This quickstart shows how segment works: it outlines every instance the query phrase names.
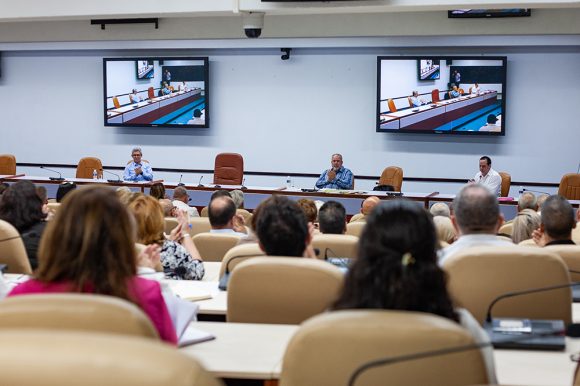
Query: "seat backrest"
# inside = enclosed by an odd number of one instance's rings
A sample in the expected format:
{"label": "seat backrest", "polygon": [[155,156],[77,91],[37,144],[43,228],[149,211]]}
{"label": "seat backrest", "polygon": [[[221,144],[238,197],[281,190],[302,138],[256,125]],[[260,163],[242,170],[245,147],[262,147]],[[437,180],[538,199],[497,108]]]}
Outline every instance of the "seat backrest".
{"label": "seat backrest", "polygon": [[[571,280],[567,266],[557,254],[544,248],[536,248],[515,246],[513,247],[473,247],[457,253],[444,261],[443,268],[448,273],[448,289],[456,306],[466,308],[481,324],[484,322],[488,307],[499,296],[508,292],[538,288],[567,283]],[[503,299],[494,305],[492,313],[493,317],[518,317],[536,319],[561,319],[567,324],[572,322],[571,309],[572,300],[570,288]]]}
{"label": "seat backrest", "polygon": [[158,340],[159,336],[153,324],[141,309],[134,304],[122,299],[110,296],[74,293],[60,293],[56,294],[26,295],[10,297],[0,302],[0,329],[9,328],[38,328],[54,330],[77,330],[109,333],[138,336]]}
{"label": "seat backrest", "polygon": [[339,235],[335,234],[315,234],[312,240],[312,244],[313,248],[321,250],[317,258],[322,259],[326,257],[339,257],[356,258],[357,256],[359,238],[356,236],[343,234]]}
{"label": "seat backrest", "polygon": [[388,99],[387,103],[389,108],[390,112],[396,112],[397,110],[397,109],[393,100],[392,99]]}
{"label": "seat backrest", "polygon": [[347,224],[346,234],[358,237],[360,237],[364,228],[366,224],[366,221],[354,221],[356,222],[351,222]]}
{"label": "seat backrest", "polygon": [[203,232],[205,233],[200,233],[193,236],[193,241],[196,247],[204,261],[221,262],[226,252],[238,244],[240,237],[235,235],[227,234]]}
{"label": "seat backrest", "polygon": [[413,103],[411,99],[411,97],[407,97],[409,105],[409,107],[414,107]]}
{"label": "seat backrest", "polygon": [[503,197],[508,197],[511,185],[511,176],[509,173],[505,172],[498,172],[501,177],[502,182],[501,183],[501,187],[500,196]]}
{"label": "seat backrest", "polygon": [[93,171],[96,170],[98,178],[102,178],[102,169],[103,171],[102,163],[100,159],[95,157],[83,157],[78,163],[76,174],[76,178],[93,178]]}
{"label": "seat backrest", "polygon": [[92,333],[73,331],[56,331],[21,329],[0,330],[0,372],[3,384],[8,385],[30,386],[47,385],[72,386],[82,385],[87,386],[110,385],[137,386],[156,386],[161,385],[184,386],[219,386],[223,384],[205,371],[195,359],[178,351],[172,347],[149,340],[133,337],[99,333]]}
{"label": "seat backrest", "polygon": [[190,226],[189,232],[192,237],[198,234],[208,232],[211,230],[211,225],[208,217],[193,217],[188,220],[191,227]]}
{"label": "seat backrest", "polygon": [[15,175],[16,173],[16,160],[14,155],[10,154],[1,154],[0,157],[0,175]]}
{"label": "seat backrest", "polygon": [[513,223],[511,222],[509,223],[504,224],[499,228],[498,232],[499,234],[512,236],[513,232]]}
{"label": "seat backrest", "polygon": [[435,103],[440,101],[439,93],[439,89],[433,89],[431,93],[432,102]]}
{"label": "seat backrest", "polygon": [[390,185],[394,187],[395,191],[400,192],[402,187],[403,175],[403,169],[399,167],[395,166],[390,166],[385,168],[382,173],[379,180],[379,185]]}
{"label": "seat backrest", "polygon": [[153,87],[149,87],[147,91],[148,93],[148,97],[149,99],[153,99],[155,98],[154,89]]}
{"label": "seat backrest", "polygon": [[32,274],[32,270],[26,251],[23,241],[18,231],[9,223],[3,220],[0,220],[0,264],[6,264],[7,268],[6,272],[11,273]]}
{"label": "seat backrest", "polygon": [[462,96],[464,94],[464,90],[461,88],[459,88],[458,91]]}
{"label": "seat backrest", "polygon": [[236,212],[236,214],[241,216],[244,220],[245,225],[247,226],[251,226],[251,222],[252,220],[253,214],[248,211],[245,209],[237,209]]}
{"label": "seat backrest", "polygon": [[164,231],[168,236],[174,228],[177,227],[178,223],[178,222],[177,218],[171,217],[165,217],[164,220]]}
{"label": "seat backrest", "polygon": [[200,212],[200,217],[207,217],[209,216],[208,211],[208,206],[204,206]]}
{"label": "seat backrest", "polygon": [[[415,312],[376,310],[350,310],[331,312],[316,316],[304,322],[290,340],[283,358],[280,386],[295,386],[310,385],[325,386],[348,385],[351,375],[364,364],[383,358],[393,358],[471,344],[475,343],[471,335],[458,324],[450,320],[431,314]],[[428,385],[437,386],[487,384],[488,380],[485,364],[481,350],[476,349],[457,353],[435,356],[380,366],[362,372],[356,380],[355,385],[375,386],[392,385]]]}
{"label": "seat backrest", "polygon": [[572,239],[576,244],[580,245],[580,223],[577,223],[576,228],[575,227],[572,231]]}
{"label": "seat backrest", "polygon": [[226,267],[228,272],[232,272],[235,267],[240,263],[247,259],[260,256],[264,256],[265,253],[259,247],[258,243],[249,243],[245,244],[237,245],[227,251],[222,261],[219,276],[220,278],[226,273]]}
{"label": "seat backrest", "polygon": [[580,245],[551,245],[544,248],[559,255],[563,260],[570,271],[577,271],[575,272],[570,272],[571,280],[574,281],[580,281],[580,273],[575,273],[580,271]]}
{"label": "seat backrest", "polygon": [[580,200],[580,174],[574,173],[568,173],[563,176],[561,180],[559,185],[558,194],[570,200]]}
{"label": "seat backrest", "polygon": [[244,169],[243,157],[237,153],[220,153],[215,157],[214,176],[213,184],[237,185],[241,185],[243,177]]}
{"label": "seat backrest", "polygon": [[312,316],[325,311],[336,299],[343,285],[343,275],[339,269],[328,263],[314,259],[291,257],[270,257],[266,256],[249,259],[239,264],[231,275],[228,286],[227,309],[227,322],[247,323],[298,324]]}
{"label": "seat backrest", "polygon": [[121,107],[121,106],[117,97],[115,95],[112,100],[115,108],[117,108],[117,109]]}

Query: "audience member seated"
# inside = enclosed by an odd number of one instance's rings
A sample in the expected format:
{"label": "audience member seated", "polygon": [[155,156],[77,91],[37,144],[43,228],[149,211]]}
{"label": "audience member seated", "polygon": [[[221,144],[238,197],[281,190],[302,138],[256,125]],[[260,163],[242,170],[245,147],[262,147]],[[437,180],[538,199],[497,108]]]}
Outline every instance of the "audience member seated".
{"label": "audience member seated", "polygon": [[[353,309],[378,309],[412,311],[431,313],[454,321],[470,332],[478,343],[489,343],[489,338],[474,318],[466,309],[454,308],[446,287],[446,276],[437,263],[437,241],[435,229],[428,213],[415,203],[403,200],[394,200],[381,203],[367,219],[367,225],[360,239],[358,256],[347,273],[343,290],[332,308],[336,310]],[[482,351],[491,383],[496,383],[492,347],[485,347]]]}
{"label": "audience member seated", "polygon": [[202,259],[188,232],[188,223],[186,213],[180,211],[177,218],[179,223],[166,238],[164,234],[164,218],[161,206],[157,200],[149,196],[141,195],[130,203],[129,207],[135,217],[138,231],[138,242],[145,245],[156,244],[161,246],[161,261],[165,274],[172,279],[201,280],[205,272]]}
{"label": "audience member seated", "polygon": [[[229,191],[221,189],[219,190],[214,191],[210,197],[210,202],[216,198],[221,197],[227,197],[231,198],[232,197]],[[201,217],[208,217],[208,208],[207,206],[202,209],[202,210],[200,214]]]}
{"label": "audience member seated", "polygon": [[457,236],[455,229],[450,218],[451,217],[441,216],[433,216],[433,221],[436,229],[438,240],[447,244],[452,244],[455,240]]}
{"label": "audience member seated", "polygon": [[164,217],[177,217],[177,213],[176,209],[177,209],[173,204],[171,200],[167,199],[163,198],[165,199],[159,199],[159,202],[162,208]]}
{"label": "audience member seated", "polygon": [[59,185],[59,186],[57,190],[56,197],[56,201],[57,203],[61,203],[65,196],[70,192],[77,189],[77,185],[73,182],[64,182]]}
{"label": "audience member seated", "polygon": [[534,211],[538,211],[538,200],[535,195],[534,193],[526,191],[522,193],[518,199],[518,204],[517,206],[518,212],[522,211],[526,209],[532,210]]}
{"label": "audience member seated", "polygon": [[240,190],[234,190],[230,192],[230,195],[236,207],[236,209],[243,209],[244,207],[244,193]]}
{"label": "audience member seated", "polygon": [[362,201],[361,206],[360,213],[353,215],[349,222],[366,221],[366,216],[369,215],[376,205],[380,203],[380,199],[376,196],[371,196]]}
{"label": "audience member seated", "polygon": [[455,198],[453,202],[453,210],[454,214],[451,219],[458,235],[458,239],[451,245],[442,250],[440,256],[440,264],[447,258],[452,255],[463,249],[474,246],[514,246],[514,244],[504,239],[497,236],[498,229],[503,223],[503,216],[500,212],[497,197],[490,192],[486,187],[478,184],[472,184],[464,187]]}
{"label": "audience member seated", "polygon": [[157,199],[162,199],[166,198],[166,191],[164,186],[162,183],[158,182],[159,183],[155,183],[151,186],[149,194],[153,197]]}
{"label": "audience member seated", "polygon": [[315,258],[316,256],[311,245],[313,226],[309,226],[304,213],[296,203],[284,196],[278,196],[274,195],[263,201],[254,212],[255,224],[255,230],[259,240],[260,247],[268,256],[285,256],[306,257]]}
{"label": "audience member seated", "polygon": [[188,206],[190,198],[185,187],[179,186],[174,189],[173,196],[173,206],[177,207],[178,209],[186,211],[190,217],[199,217],[199,214],[197,208]]}
{"label": "audience member seated", "polygon": [[326,234],[344,234],[346,231],[346,212],[344,206],[340,203],[336,201],[328,201],[320,208],[318,216],[319,218],[319,228],[321,233]]}
{"label": "audience member seated", "polygon": [[563,196],[557,195],[553,195],[546,199],[542,207],[541,214],[541,221],[540,228],[533,232],[533,238],[537,245],[542,246],[565,244],[576,244],[572,240],[572,231],[576,226],[576,222],[574,214],[574,210],[570,203]]}
{"label": "audience member seated", "polygon": [[46,215],[45,219],[46,221],[50,221],[54,216],[55,212],[50,210],[49,206],[48,205],[48,198],[47,191],[46,187],[42,186],[36,186],[36,190],[37,194],[41,200],[42,204],[42,212]]}
{"label": "audience member seated", "polygon": [[537,197],[538,214],[539,213],[541,213],[541,209],[544,203],[550,196],[547,194],[541,194],[541,195]]}
{"label": "audience member seated", "polygon": [[210,233],[221,233],[230,234],[242,237],[246,237],[244,219],[239,215],[236,214],[236,207],[233,200],[229,197],[221,196],[210,201],[208,208],[208,212],[211,228]]}
{"label": "audience member seated", "polygon": [[298,199],[297,203],[303,212],[306,217],[308,223],[313,224],[318,233],[318,209],[314,201],[309,199]]}
{"label": "audience member seated", "polygon": [[11,186],[4,192],[0,201],[0,219],[6,221],[16,228],[21,235],[32,269],[35,270],[38,266],[37,253],[42,235],[45,229],[47,223],[45,219],[47,215],[43,211],[43,204],[41,199],[38,195],[34,185],[28,181],[19,181]]}
{"label": "audience member seated", "polygon": [[456,98],[460,96],[461,95],[457,86],[455,85],[453,85],[452,89],[449,93],[449,96],[452,98]]}
{"label": "audience member seated", "polygon": [[435,217],[436,216],[450,217],[451,216],[450,209],[448,204],[442,202],[438,202],[438,203],[433,204],[430,209],[430,213]]}
{"label": "audience member seated", "polygon": [[0,195],[1,197],[3,193],[10,185],[6,183],[2,182],[1,184],[0,182]]}
{"label": "audience member seated", "polygon": [[540,227],[541,221],[540,216],[535,210],[531,209],[524,209],[518,212],[518,213],[512,222],[513,228],[511,238],[516,245],[525,240],[531,239],[534,231]]}
{"label": "audience member seated", "polygon": [[136,276],[137,260],[134,244],[134,222],[126,208],[121,204],[113,190],[105,187],[89,186],[70,194],[56,218],[48,225],[39,250],[39,267],[32,279],[19,285],[13,289],[9,296],[29,294],[78,292],[114,296],[133,302],[147,314],[163,340],[175,344],[177,340],[176,333],[161,292],[159,282],[143,279]]}

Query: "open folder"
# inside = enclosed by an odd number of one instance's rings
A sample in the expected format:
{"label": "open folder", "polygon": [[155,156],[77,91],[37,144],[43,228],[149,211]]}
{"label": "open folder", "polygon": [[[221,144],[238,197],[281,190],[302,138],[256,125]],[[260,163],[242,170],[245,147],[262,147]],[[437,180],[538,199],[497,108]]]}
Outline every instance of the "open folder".
{"label": "open folder", "polygon": [[194,323],[197,319],[197,314],[199,309],[199,305],[176,297],[170,294],[164,294],[164,298],[178,338],[178,346],[182,347],[211,340],[215,339],[214,335],[196,328]]}

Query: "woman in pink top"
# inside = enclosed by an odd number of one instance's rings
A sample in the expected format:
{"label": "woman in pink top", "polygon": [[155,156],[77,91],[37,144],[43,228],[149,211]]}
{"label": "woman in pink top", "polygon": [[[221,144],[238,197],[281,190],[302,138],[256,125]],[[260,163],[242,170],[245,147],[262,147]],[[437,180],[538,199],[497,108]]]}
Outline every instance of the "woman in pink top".
{"label": "woman in pink top", "polygon": [[39,252],[39,266],[34,278],[14,288],[9,296],[29,294],[68,292],[79,292],[115,296],[134,303],[148,315],[159,333],[162,340],[175,344],[177,340],[176,333],[161,292],[159,283],[136,277],[137,257],[135,251],[135,229],[134,222],[126,208],[122,205],[113,190],[105,187],[90,186],[72,192],[63,202],[55,217],[48,225],[41,241]]}

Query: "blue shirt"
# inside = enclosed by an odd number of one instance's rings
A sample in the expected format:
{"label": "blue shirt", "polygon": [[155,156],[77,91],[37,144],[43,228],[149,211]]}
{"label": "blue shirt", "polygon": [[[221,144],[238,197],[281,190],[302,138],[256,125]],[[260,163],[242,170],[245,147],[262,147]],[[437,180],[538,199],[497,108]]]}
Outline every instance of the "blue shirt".
{"label": "blue shirt", "polygon": [[[131,163],[127,165],[124,171],[124,175],[123,179],[126,181],[149,181],[153,180],[153,174],[152,169],[149,163],[143,162],[140,164],[136,164],[135,162],[131,162]],[[142,173],[136,176],[135,169],[141,166]]]}
{"label": "blue shirt", "polygon": [[352,189],[353,181],[353,174],[350,170],[346,168],[341,166],[339,170],[337,171],[335,179],[331,181],[327,181],[327,176],[329,169],[324,171],[316,182],[315,187],[319,189],[323,188],[338,189]]}

